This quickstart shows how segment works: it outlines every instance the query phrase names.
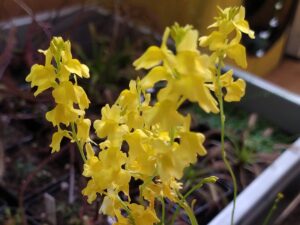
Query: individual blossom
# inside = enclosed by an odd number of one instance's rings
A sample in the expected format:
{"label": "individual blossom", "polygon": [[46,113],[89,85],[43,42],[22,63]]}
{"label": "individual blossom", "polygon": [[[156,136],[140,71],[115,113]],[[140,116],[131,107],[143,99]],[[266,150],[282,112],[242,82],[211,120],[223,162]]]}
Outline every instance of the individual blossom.
{"label": "individual blossom", "polygon": [[[224,94],[224,100],[228,102],[237,102],[241,100],[241,99],[245,94],[245,92],[246,84],[244,80],[239,78],[236,80],[234,80],[233,75],[233,70],[228,70],[228,71],[220,76],[220,84],[223,90],[224,89],[225,89]],[[207,85],[210,89],[216,93],[220,92],[219,91],[218,86],[219,85],[217,81],[216,80],[213,84]]]}

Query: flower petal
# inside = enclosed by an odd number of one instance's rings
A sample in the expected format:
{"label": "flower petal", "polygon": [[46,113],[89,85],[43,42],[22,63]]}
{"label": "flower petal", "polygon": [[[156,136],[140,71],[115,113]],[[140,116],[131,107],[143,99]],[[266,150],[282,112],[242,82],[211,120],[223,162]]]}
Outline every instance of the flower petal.
{"label": "flower petal", "polygon": [[146,51],[141,57],[136,60],[135,60],[133,64],[137,71],[138,70],[143,68],[145,69],[149,69],[161,63],[161,62],[164,58],[164,54],[162,50],[159,47],[155,46],[150,46]]}

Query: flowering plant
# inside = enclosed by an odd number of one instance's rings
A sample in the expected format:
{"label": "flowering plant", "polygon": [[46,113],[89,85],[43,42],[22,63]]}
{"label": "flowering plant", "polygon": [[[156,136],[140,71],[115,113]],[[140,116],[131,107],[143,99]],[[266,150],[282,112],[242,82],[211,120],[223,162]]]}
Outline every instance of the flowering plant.
{"label": "flowering plant", "polygon": [[[181,179],[185,168],[196,162],[198,156],[205,156],[206,152],[203,143],[205,138],[202,133],[190,131],[191,116],[180,113],[179,109],[185,101],[195,102],[206,112],[220,113],[222,136],[222,155],[235,183],[235,178],[230,166],[227,161],[224,146],[224,127],[225,117],[223,107],[223,100],[228,102],[240,101],[245,92],[245,82],[241,79],[234,80],[232,69],[222,75],[221,69],[224,65],[224,59],[227,57],[234,60],[239,66],[246,67],[246,52],[244,46],[240,44],[242,33],[248,34],[252,39],[255,35],[244,18],[246,12],[242,6],[223,9],[219,9],[219,16],[215,18],[216,22],[210,26],[213,30],[210,35],[199,38],[198,32],[190,25],[182,27],[175,23],[172,27],[167,27],[164,33],[161,46],[150,46],[144,54],[133,63],[137,70],[143,69],[148,70],[147,74],[141,79],[130,81],[129,88],[122,91],[113,106],[105,105],[101,110],[101,119],[94,121],[93,126],[97,135],[102,141],[96,144],[90,137],[91,120],[85,117],[85,111],[89,106],[90,102],[83,88],[77,84],[79,78],[89,78],[89,68],[72,57],[71,50],[71,43],[59,37],[53,38],[48,49],[40,52],[45,55],[45,65],[34,65],[26,79],[32,87],[36,86],[35,96],[48,89],[52,89],[52,93],[56,106],[46,114],[46,118],[58,130],[53,134],[50,146],[53,152],[59,151],[62,139],[66,138],[77,145],[84,163],[83,175],[89,179],[87,185],[82,192],[91,204],[99,196],[104,197],[99,211],[116,219],[116,225],[125,225],[130,224],[141,225],[165,224],[165,216],[164,207],[166,198],[182,207],[186,212],[192,224],[198,224],[193,211],[185,199],[194,190],[207,182],[215,182],[217,178],[213,176],[204,179],[189,192],[183,195],[179,192],[182,186]],[[140,202],[135,202],[131,200],[129,183],[132,179],[141,181],[139,187]],[[161,81],[165,81],[165,86],[158,91],[155,102],[148,91]],[[161,218],[158,218],[155,207],[155,201],[160,201],[162,206]],[[212,54],[208,55],[199,51],[199,46],[208,47]],[[175,43],[175,51],[171,51],[168,47],[169,38]],[[172,221],[176,219],[176,212]]]}

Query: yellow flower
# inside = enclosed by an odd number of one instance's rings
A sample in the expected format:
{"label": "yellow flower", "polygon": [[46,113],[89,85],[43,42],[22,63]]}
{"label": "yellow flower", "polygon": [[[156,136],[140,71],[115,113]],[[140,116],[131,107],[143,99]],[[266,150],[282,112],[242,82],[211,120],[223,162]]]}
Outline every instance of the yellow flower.
{"label": "yellow flower", "polygon": [[109,198],[111,197],[105,196],[103,200],[102,204],[99,211],[103,213],[104,215],[108,215],[112,217],[114,217],[116,213],[115,212],[116,208],[115,210],[114,202]]}
{"label": "yellow flower", "polygon": [[89,107],[90,102],[83,88],[77,85],[74,85],[72,82],[68,81],[63,81],[53,90],[52,94],[54,98],[56,103],[61,104],[69,105],[74,103],[78,105],[80,109],[85,109]]}
{"label": "yellow flower", "polygon": [[[225,57],[227,56],[235,61],[235,63],[243,68],[247,68],[246,54],[246,50],[244,46],[240,44],[242,33],[248,34],[249,38],[254,38],[254,33],[249,27],[248,23],[245,19],[245,10],[243,6],[238,7],[230,7],[223,10],[219,8],[219,17],[216,18],[216,22],[208,27],[211,28],[217,28],[217,30],[213,31],[210,35],[201,37],[199,41],[200,46],[204,47],[208,46],[211,51],[214,51],[212,58],[215,63],[219,63],[217,60],[221,57]],[[235,37],[231,38],[233,30],[235,33]]]}
{"label": "yellow flower", "polygon": [[[197,103],[205,112],[219,113],[218,103],[215,98],[221,96],[218,92],[223,88],[225,101],[239,101],[245,92],[245,82],[240,79],[234,80],[230,71],[222,75],[216,72],[215,63],[222,63],[225,57],[231,58],[240,66],[246,66],[246,55],[245,48],[240,44],[242,32],[254,37],[253,33],[244,19],[244,7],[220,10],[220,15],[212,27],[218,28],[208,36],[200,38],[200,45],[207,46],[213,52],[211,56],[203,54],[198,50],[198,32],[190,25],[182,27],[177,24],[165,30],[161,46],[150,46],[143,55],[134,62],[135,69],[143,69],[150,70],[142,80],[131,81],[128,89],[123,90],[113,106],[105,105],[101,110],[101,119],[96,120],[93,124],[97,135],[101,140],[95,151],[91,144],[93,142],[89,137],[91,121],[85,117],[85,111],[89,106],[90,102],[83,88],[78,85],[77,77],[89,78],[89,71],[88,67],[72,57],[71,48],[71,43],[59,37],[54,37],[48,49],[41,51],[45,56],[45,65],[35,65],[26,79],[33,87],[37,86],[36,95],[52,87],[52,95],[56,104],[54,108],[46,114],[46,119],[58,128],[53,135],[51,144],[52,152],[59,151],[61,142],[64,137],[69,138],[72,142],[76,141],[84,159],[84,167],[82,175],[89,179],[86,187],[82,190],[82,194],[87,196],[89,203],[93,202],[99,195],[104,197],[100,210],[103,214],[115,217],[117,221],[116,225],[127,225],[134,224],[153,225],[159,222],[155,212],[155,199],[160,198],[167,198],[175,203],[179,201],[178,193],[182,185],[179,181],[182,177],[184,169],[197,161],[198,156],[204,156],[206,151],[203,145],[205,135],[190,131],[191,116],[180,114],[179,107],[187,100]],[[139,205],[132,202],[129,195],[129,182],[134,179],[141,179],[140,194],[146,201],[144,205]],[[154,104],[147,89],[154,87],[159,81],[164,81],[165,86],[160,89]],[[176,50],[171,52],[167,45],[169,36],[174,40]]]}
{"label": "yellow flower", "polygon": [[98,157],[96,157],[89,143],[88,143],[86,147],[87,153],[87,160],[84,165],[83,175],[91,178],[86,186],[81,193],[88,196],[88,201],[91,202],[94,200],[97,193],[103,194],[105,190],[110,189],[115,190],[119,193],[121,191],[127,195],[129,195],[129,183],[131,176],[127,170],[121,169],[127,160],[126,154],[122,152],[118,149],[113,147],[103,150],[99,153]]}
{"label": "yellow flower", "polygon": [[57,104],[54,109],[46,113],[46,119],[50,122],[52,122],[53,126],[56,126],[60,124],[61,123],[67,125],[65,126],[69,126],[70,123],[75,122],[78,117],[78,116],[82,116],[86,113],[84,111],[77,109],[73,108],[73,106],[69,105],[61,104]]}
{"label": "yellow flower", "polygon": [[176,103],[169,100],[163,100],[158,102],[153,106],[155,107],[149,108],[150,109],[144,111],[144,113],[143,117],[145,121],[148,126],[152,126],[156,124],[160,124],[159,125],[162,130],[168,131],[174,128],[183,124],[184,122],[184,117],[177,111],[177,107]]}
{"label": "yellow flower", "polygon": [[141,81],[141,88],[144,90],[146,90],[153,87],[157,82],[171,79],[171,74],[168,73],[165,67],[161,66],[158,66],[149,71],[149,72]]}
{"label": "yellow flower", "polygon": [[60,65],[67,71],[70,73],[76,74],[80,77],[89,78],[89,70],[87,66],[83,64],[80,63],[77,59],[73,59],[72,56],[71,49],[71,45],[70,41],[65,41],[60,37],[53,37],[49,48],[52,55],[55,59],[56,63]]}
{"label": "yellow flower", "polygon": [[170,34],[170,29],[166,28],[164,33],[163,36],[162,43],[160,48],[156,46],[150,46],[141,57],[134,61],[133,66],[137,69],[135,70],[144,69],[149,69],[158,65],[164,60],[164,64],[172,64],[173,59],[174,55],[173,54],[167,47],[167,40]]}
{"label": "yellow flower", "polygon": [[145,69],[149,69],[161,63],[162,59],[164,58],[164,54],[162,50],[159,47],[155,46],[150,46],[143,55],[142,57],[141,57],[132,64],[138,69],[145,68]]}
{"label": "yellow flower", "polygon": [[175,41],[176,49],[177,52],[186,51],[193,51],[198,52],[197,47],[198,31],[194,29],[193,30],[193,26],[189,25],[182,27],[177,23],[175,23],[171,28],[170,34],[174,41]]}
{"label": "yellow flower", "polygon": [[209,28],[213,28],[218,27],[220,31],[226,35],[232,32],[234,29],[240,32],[242,32],[249,35],[249,37],[253,39],[254,37],[254,31],[250,30],[248,22],[245,19],[245,8],[242,6],[238,7],[229,7],[224,9],[224,10],[219,7],[218,8],[219,12],[219,16],[215,18],[216,22],[213,24],[209,26]]}
{"label": "yellow flower", "polygon": [[144,206],[133,203],[128,206],[130,210],[134,220],[137,225],[153,225],[159,222],[160,220],[158,219],[154,210],[149,208],[150,207],[145,208]]}
{"label": "yellow flower", "polygon": [[94,127],[96,131],[97,136],[101,138],[107,138],[111,145],[112,146],[119,148],[121,145],[123,140],[123,136],[129,131],[127,125],[122,123],[124,119],[121,115],[121,110],[120,106],[116,105],[113,105],[110,109],[109,105],[104,106],[101,111],[102,116],[101,120],[96,120],[94,123]]}
{"label": "yellow flower", "polygon": [[134,172],[133,174],[136,178],[145,179],[148,177],[155,175],[156,168],[155,167],[155,151],[151,148],[148,137],[143,131],[138,129],[131,133],[126,135],[125,139],[128,144],[129,148],[128,155],[127,169]]}
{"label": "yellow flower", "polygon": [[246,84],[244,80],[240,79],[240,78],[235,81],[234,80],[232,76],[234,71],[230,70],[228,71],[220,77],[222,87],[225,87],[226,91],[224,98],[224,100],[228,102],[239,101],[244,96],[245,92]]}
{"label": "yellow flower", "polygon": [[[234,80],[232,76],[233,76],[233,72],[232,70],[228,70],[226,73],[220,76],[220,84],[223,89],[224,87],[226,91],[224,95],[224,100],[228,102],[239,101],[245,94],[246,84],[244,80],[240,79],[240,78],[235,81]],[[207,85],[210,89],[216,93],[218,93],[218,84],[216,79],[213,85]]]}
{"label": "yellow flower", "polygon": [[76,120],[77,130],[77,137],[80,141],[85,142],[91,141],[90,140],[90,139],[89,135],[91,123],[90,119],[82,119],[82,118],[77,121]]}
{"label": "yellow flower", "polygon": [[141,193],[145,200],[149,201],[149,207],[154,209],[155,205],[155,199],[163,197],[163,198],[167,198],[173,202],[177,202],[179,201],[178,194],[177,194],[182,188],[182,183],[179,182],[174,179],[176,178],[172,178],[167,182],[161,182],[160,180],[156,180],[155,183],[153,182],[144,183],[140,189]]}
{"label": "yellow flower", "polygon": [[52,95],[54,99],[57,104],[72,105],[74,102],[75,98],[74,94],[73,85],[70,81],[63,81],[65,82],[61,82],[52,92]]}
{"label": "yellow flower", "polygon": [[26,77],[26,81],[29,82],[31,82],[31,87],[37,86],[37,89],[34,94],[36,96],[47,89],[52,87],[52,88],[56,86],[57,84],[55,80],[56,79],[55,68],[51,65],[49,65],[45,66],[36,64],[32,66],[30,74]]}
{"label": "yellow flower", "polygon": [[202,37],[198,40],[200,41],[200,46],[204,47],[208,46],[211,51],[215,51],[215,53],[213,53],[213,61],[217,61],[215,59],[220,56],[224,55],[225,57],[227,56],[235,61],[237,65],[242,66],[240,67],[245,68],[247,67],[246,54],[246,50],[244,46],[239,43],[241,39],[241,33],[239,32],[237,33],[235,38],[230,41],[226,35],[220,31],[213,31],[210,35]]}
{"label": "yellow flower", "polygon": [[60,145],[63,138],[64,137],[66,137],[70,139],[71,141],[72,139],[72,138],[69,133],[68,131],[64,130],[58,129],[58,131],[54,133],[52,137],[52,141],[50,145],[50,146],[52,149],[52,153],[57,152],[60,150]]}
{"label": "yellow flower", "polygon": [[77,103],[80,109],[87,109],[89,106],[90,102],[84,90],[81,86],[75,85],[74,84],[73,89],[75,98],[74,103]]}
{"label": "yellow flower", "polygon": [[[180,27],[177,23],[173,26],[165,30],[164,36],[161,48],[156,47],[150,48],[138,59],[134,63],[135,69],[145,68],[147,69],[152,68],[146,76],[141,81],[141,86],[143,90],[153,87],[155,83],[165,80],[167,81],[166,87],[160,90],[158,94],[158,100],[163,101],[167,99],[176,102],[187,99],[193,102],[197,102],[206,112],[212,112],[217,113],[219,110],[217,106],[217,102],[205,84],[213,81],[213,76],[211,72],[212,63],[207,55],[201,55],[197,47],[198,32],[190,26]],[[173,54],[167,47],[166,43],[170,33],[175,42],[176,48],[176,55]],[[156,58],[155,64],[150,59]],[[160,52],[159,57],[155,52]],[[151,49],[156,49],[154,53]]]}

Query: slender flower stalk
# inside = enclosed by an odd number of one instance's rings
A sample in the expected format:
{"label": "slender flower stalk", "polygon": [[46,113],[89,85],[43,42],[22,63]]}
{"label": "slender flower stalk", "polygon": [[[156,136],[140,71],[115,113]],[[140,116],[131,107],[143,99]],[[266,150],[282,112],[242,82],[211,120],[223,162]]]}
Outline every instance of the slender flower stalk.
{"label": "slender flower stalk", "polygon": [[81,145],[79,140],[78,140],[75,128],[75,124],[73,123],[71,123],[72,137],[73,139],[76,143],[78,149],[80,153],[81,157],[84,163],[85,162],[86,162],[87,159],[86,158],[82,145]]}
{"label": "slender flower stalk", "polygon": [[276,210],[278,206],[278,205],[280,202],[284,197],[284,196],[280,191],[277,195],[275,200],[273,204],[271,209],[269,211],[265,219],[264,220],[262,225],[268,225],[272,216]]}
{"label": "slender flower stalk", "polygon": [[[205,178],[201,180],[198,184],[194,185],[183,197],[182,195],[182,200],[184,201],[195,191],[201,188],[204,184],[209,183],[215,183],[218,179],[218,178],[214,176],[210,176],[210,177]],[[172,216],[170,224],[175,224],[175,221],[178,216],[180,208],[178,206]]]}
{"label": "slender flower stalk", "polygon": [[233,185],[233,207],[231,213],[231,225],[235,224],[234,223],[234,217],[236,205],[237,189],[237,184],[236,177],[234,173],[230,163],[227,158],[225,147],[225,121],[226,119],[224,111],[224,106],[222,89],[220,77],[221,75],[221,69],[222,61],[220,58],[219,61],[217,68],[217,76],[218,92],[217,97],[218,95],[218,100],[220,109],[220,113],[221,133],[221,149],[222,159],[225,164],[226,167],[229,172],[232,179]]}
{"label": "slender flower stalk", "polygon": [[159,199],[161,203],[161,219],[160,223],[161,225],[165,225],[165,202],[164,198],[160,197],[162,198],[159,198]]}

